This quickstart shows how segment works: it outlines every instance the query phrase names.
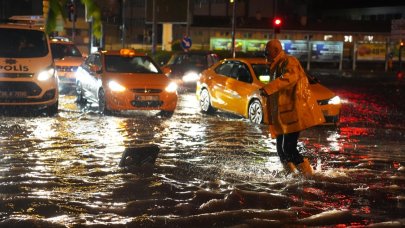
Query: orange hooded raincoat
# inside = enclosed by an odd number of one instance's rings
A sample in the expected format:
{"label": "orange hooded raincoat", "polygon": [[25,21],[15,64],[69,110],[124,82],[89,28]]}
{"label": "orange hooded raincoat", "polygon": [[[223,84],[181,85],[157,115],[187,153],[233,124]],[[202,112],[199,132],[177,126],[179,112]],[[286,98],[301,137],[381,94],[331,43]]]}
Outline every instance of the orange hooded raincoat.
{"label": "orange hooded raincoat", "polygon": [[317,125],[322,124],[325,120],[321,110],[318,105],[316,99],[312,96],[307,77],[298,60],[292,56],[286,55],[284,51],[281,51],[274,59],[270,67],[271,76],[275,79],[265,86],[263,88],[268,95],[269,95],[267,104],[270,126],[270,131],[273,138],[277,137],[278,135],[301,131],[307,128]]}

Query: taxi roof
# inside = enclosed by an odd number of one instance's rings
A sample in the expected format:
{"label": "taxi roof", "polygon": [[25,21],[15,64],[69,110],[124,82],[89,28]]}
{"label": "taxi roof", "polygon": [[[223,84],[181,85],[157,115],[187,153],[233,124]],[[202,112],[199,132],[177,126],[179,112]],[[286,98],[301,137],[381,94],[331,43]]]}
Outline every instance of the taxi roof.
{"label": "taxi roof", "polygon": [[222,61],[231,61],[233,60],[246,62],[250,64],[269,64],[269,62],[267,62],[266,58],[262,57],[262,58],[257,57],[254,57],[250,58],[227,58]]}
{"label": "taxi roof", "polygon": [[65,37],[61,37],[57,36],[58,37],[50,37],[50,41],[53,43],[70,43],[68,44],[72,43],[73,45],[73,43],[69,38]]}
{"label": "taxi roof", "polygon": [[131,52],[131,56],[148,56],[145,53],[133,50],[134,49],[121,49],[119,50],[103,50],[99,52],[103,54],[104,55],[123,55],[122,52],[122,50],[126,50]]}

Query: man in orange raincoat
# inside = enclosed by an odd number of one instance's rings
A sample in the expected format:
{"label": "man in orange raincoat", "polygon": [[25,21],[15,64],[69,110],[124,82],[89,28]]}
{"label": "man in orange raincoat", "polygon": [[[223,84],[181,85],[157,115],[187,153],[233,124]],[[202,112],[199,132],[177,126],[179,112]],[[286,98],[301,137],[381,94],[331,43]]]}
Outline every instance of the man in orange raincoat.
{"label": "man in orange raincoat", "polygon": [[316,101],[312,96],[308,80],[306,74],[298,60],[294,57],[286,54],[282,49],[282,46],[279,40],[275,39],[270,41],[266,44],[265,55],[270,64],[270,82],[262,88],[262,93],[268,96],[267,106],[269,115],[270,131],[273,138],[276,138],[277,152],[283,165],[287,171],[294,173],[300,173],[307,177],[313,175],[313,170],[308,160],[299,153],[297,146],[300,131],[321,124],[326,121]]}

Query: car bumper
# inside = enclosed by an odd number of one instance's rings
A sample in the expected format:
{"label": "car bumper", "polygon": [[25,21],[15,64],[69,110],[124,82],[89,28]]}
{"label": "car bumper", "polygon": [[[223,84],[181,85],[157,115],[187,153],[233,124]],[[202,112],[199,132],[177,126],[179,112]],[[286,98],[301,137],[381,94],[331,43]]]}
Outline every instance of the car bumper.
{"label": "car bumper", "polygon": [[335,105],[329,104],[327,105],[321,105],[320,107],[325,118],[325,124],[334,124],[339,123],[340,119],[340,116],[341,104]]}
{"label": "car bumper", "polygon": [[58,72],[59,82],[59,86],[63,88],[64,87],[75,87],[76,81],[75,72]]}
{"label": "car bumper", "polygon": [[1,81],[0,86],[0,106],[9,106],[7,107],[16,106],[31,106],[46,107],[55,104],[58,100],[59,95],[57,83],[56,79],[47,82],[39,83],[32,81]]}
{"label": "car bumper", "polygon": [[178,86],[180,89],[186,90],[190,90],[194,91],[196,90],[196,86],[197,82],[195,81],[186,81],[188,82],[181,80],[183,79],[176,78],[174,79],[172,79]]}
{"label": "car bumper", "polygon": [[113,92],[109,92],[106,94],[107,104],[107,109],[116,111],[133,110],[157,110],[170,111],[170,112],[174,111],[177,105],[177,93],[170,93],[162,92],[158,94],[141,94],[130,92],[119,92],[121,93]]}

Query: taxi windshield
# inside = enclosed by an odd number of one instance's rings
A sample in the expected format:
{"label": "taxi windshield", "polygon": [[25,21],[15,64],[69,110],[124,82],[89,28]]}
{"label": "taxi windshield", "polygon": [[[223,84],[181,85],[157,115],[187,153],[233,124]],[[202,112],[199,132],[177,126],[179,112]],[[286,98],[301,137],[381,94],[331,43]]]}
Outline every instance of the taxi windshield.
{"label": "taxi windshield", "polygon": [[265,64],[252,64],[252,67],[255,73],[256,76],[260,81],[260,77],[267,76],[265,77],[269,76],[269,65]]}
{"label": "taxi windshield", "polygon": [[51,49],[53,57],[54,58],[60,59],[66,57],[82,57],[82,55],[80,51],[74,44],[51,43]]}
{"label": "taxi windshield", "polygon": [[170,59],[169,58],[168,65],[202,65],[206,66],[208,64],[206,56],[202,54],[192,53],[187,53],[183,54],[181,54],[173,55]]}
{"label": "taxi windshield", "polygon": [[0,57],[13,58],[23,58],[44,57],[49,53],[46,36],[44,32],[35,30],[20,29],[6,28],[0,28]]}
{"label": "taxi windshield", "polygon": [[150,57],[146,56],[134,56],[132,57],[116,55],[105,55],[105,67],[107,72],[124,73],[145,73],[158,74],[162,73],[159,67],[154,63]]}

